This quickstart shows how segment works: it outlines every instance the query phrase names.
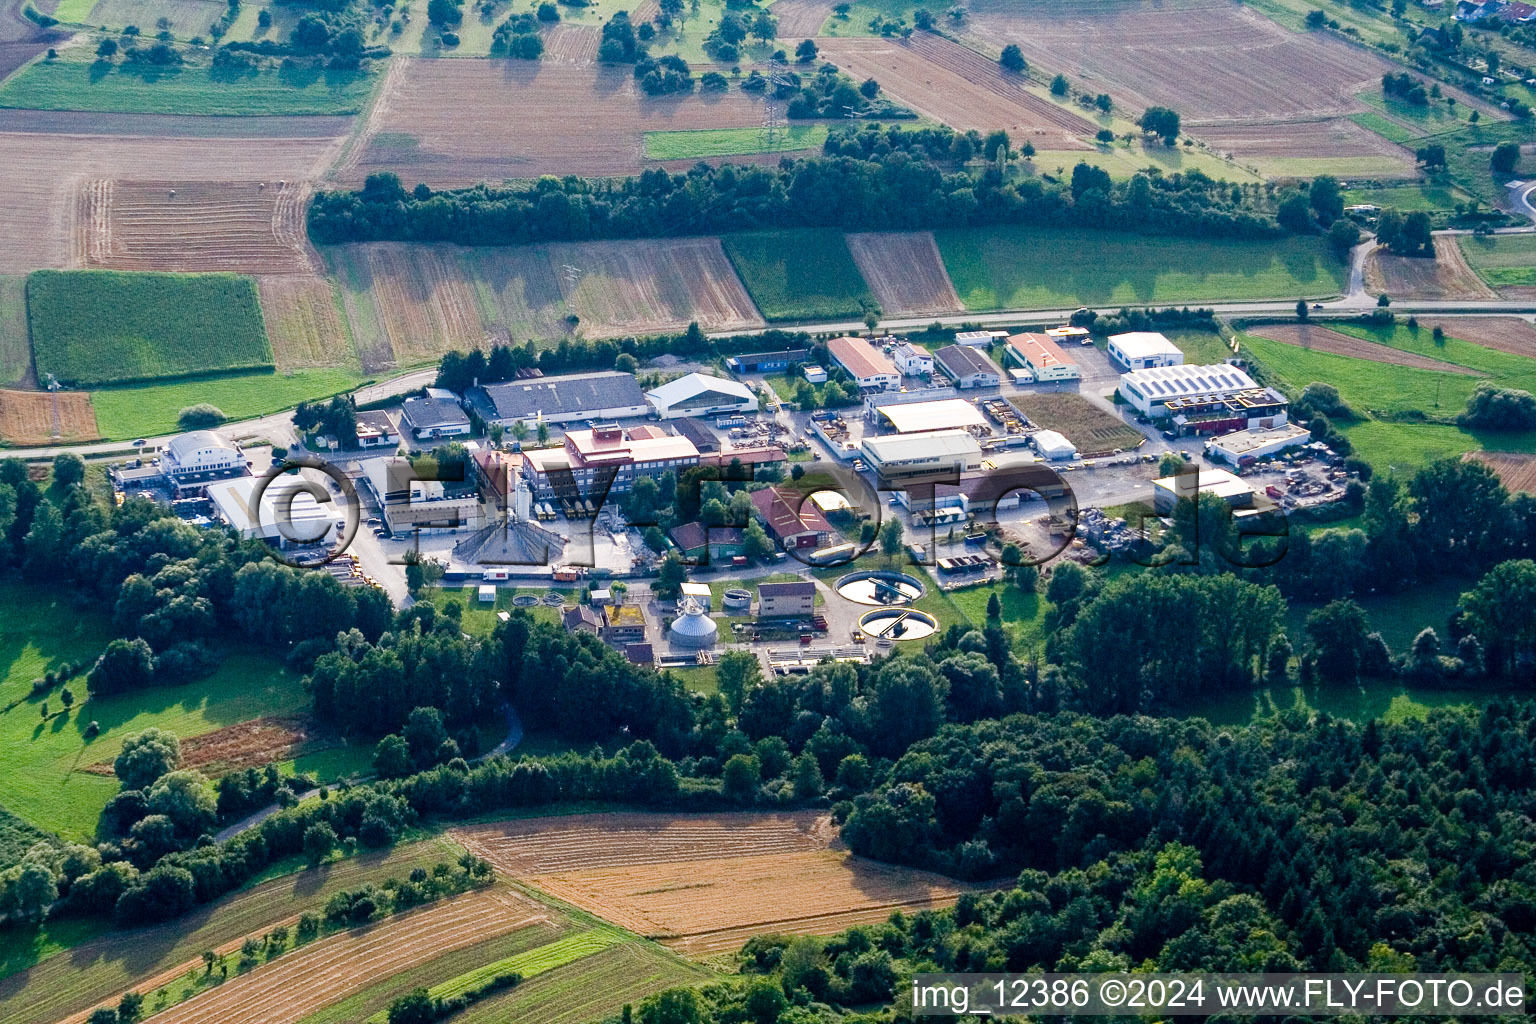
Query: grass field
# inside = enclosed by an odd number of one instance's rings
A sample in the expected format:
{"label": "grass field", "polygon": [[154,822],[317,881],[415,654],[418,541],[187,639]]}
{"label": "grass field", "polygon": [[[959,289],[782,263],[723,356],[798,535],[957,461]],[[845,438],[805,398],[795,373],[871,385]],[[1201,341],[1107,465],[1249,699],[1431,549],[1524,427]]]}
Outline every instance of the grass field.
{"label": "grass field", "polygon": [[645,133],[645,152],[648,159],[663,160],[701,159],[706,157],[815,149],[819,150],[827,138],[828,130],[824,124],[796,124],[788,127],[773,146],[764,145],[761,128],[731,128],[678,131],[655,131]]}
{"label": "grass field", "polygon": [[1438,459],[1459,457],[1467,452],[1482,449],[1502,451],[1536,451],[1536,440],[1529,435],[1478,434],[1453,425],[1378,421],[1369,419],[1343,428],[1357,454],[1368,461],[1381,472],[1388,472],[1401,477],[1409,475]]}
{"label": "grass field", "polygon": [[211,372],[271,367],[273,358],[262,320],[256,288],[252,279],[229,274],[182,274],[40,270],[28,277],[28,313],[38,375],[52,374],[62,382],[86,385],[141,381]]}
{"label": "grass field", "polygon": [[0,84],[0,107],[32,109],[231,116],[280,115],[334,115],[358,113],[366,105],[376,79],[367,73],[317,71],[310,69],[266,69],[255,74],[233,77],[215,73],[208,64],[192,61],[177,68],[136,69],[97,61],[83,48],[54,60],[38,59]]}
{"label": "grass field", "polygon": [[1163,333],[1185,354],[1185,362],[1198,365],[1206,365],[1224,362],[1233,358],[1233,353],[1220,333],[1213,331],[1196,331],[1167,331]]}
{"label": "grass field", "polygon": [[[91,840],[101,808],[119,788],[114,778],[79,772],[78,768],[112,759],[125,736],[150,726],[165,728],[184,738],[257,717],[298,711],[309,703],[296,678],[279,663],[254,650],[226,651],[222,665],[208,678],[181,686],[156,688],[110,698],[87,700],[83,681],[72,684],[78,703],[64,714],[56,692],[49,701],[52,717],[43,721],[38,710],[45,699],[29,696],[31,680],[58,663],[93,659],[111,637],[109,621],[100,609],[79,607],[64,593],[17,583],[0,584],[0,599],[9,610],[0,631],[0,662],[7,666],[0,688],[0,780],[0,806],[36,826],[73,840]],[[101,733],[89,741],[83,736],[88,722],[98,722]]]}
{"label": "grass field", "polygon": [[1375,328],[1351,324],[1334,327],[1339,332],[1407,352],[1467,367],[1501,383],[1528,389],[1536,386],[1536,359],[1483,346],[1448,335],[1437,344],[1429,327],[1414,329],[1400,323],[1390,328]]}
{"label": "grass field", "polygon": [[722,237],[723,247],[763,316],[770,321],[862,315],[864,303],[873,303],[874,297],[859,272],[842,233],[833,229],[799,229],[730,235]]}
{"label": "grass field", "polygon": [[[549,592],[549,588],[532,588],[525,590],[508,587],[498,587],[496,601],[492,604],[481,603],[478,599],[478,584],[460,587],[436,587],[431,591],[428,600],[440,610],[450,602],[457,602],[462,608],[461,623],[465,631],[478,636],[489,637],[498,622],[497,612],[519,610],[512,599],[521,592],[540,597]],[[536,621],[560,622],[560,612],[541,603],[533,607],[521,609],[528,612]],[[559,590],[567,601],[574,604],[577,594],[573,590]]]}
{"label": "grass field", "polygon": [[31,348],[29,342],[26,315],[26,278],[19,275],[0,276],[0,387],[16,384],[29,376],[31,368]]}
{"label": "grass field", "polygon": [[986,609],[990,598],[995,592],[1001,607],[1003,628],[1012,641],[1015,649],[1037,655],[1042,653],[1045,639],[1045,613],[1050,604],[1037,593],[1024,593],[1011,583],[995,582],[953,591],[948,595],[969,621],[979,629],[986,624]]}
{"label": "grass field", "polygon": [[1221,301],[1336,295],[1344,288],[1344,269],[1317,239],[1297,237],[1255,242],[1145,236],[1088,230],[1005,227],[951,229],[934,232],[950,276],[967,309],[1058,308],[1063,306]]}
{"label": "grass field", "polygon": [[1458,202],[1465,202],[1469,196],[1453,186],[1434,184],[1413,184],[1395,187],[1351,189],[1344,192],[1345,205],[1369,204],[1387,208],[1393,208],[1406,212],[1452,212]]}
{"label": "grass field", "polygon": [[1505,287],[1536,286],[1536,235],[1502,235],[1489,237],[1459,236],[1457,240],[1468,263],[1483,281],[1493,288]]}
{"label": "grass field", "polygon": [[94,391],[91,395],[101,437],[113,440],[152,436],[176,431],[179,410],[201,402],[212,403],[232,419],[245,419],[281,411],[307,399],[324,398],[351,390],[364,381],[355,371],[323,368],[280,373],[251,373],[163,384],[112,388]]}
{"label": "grass field", "polygon": [[1422,131],[1408,128],[1380,114],[1373,112],[1362,112],[1350,116],[1350,120],[1364,128],[1377,134],[1398,145],[1408,145],[1425,136]]}

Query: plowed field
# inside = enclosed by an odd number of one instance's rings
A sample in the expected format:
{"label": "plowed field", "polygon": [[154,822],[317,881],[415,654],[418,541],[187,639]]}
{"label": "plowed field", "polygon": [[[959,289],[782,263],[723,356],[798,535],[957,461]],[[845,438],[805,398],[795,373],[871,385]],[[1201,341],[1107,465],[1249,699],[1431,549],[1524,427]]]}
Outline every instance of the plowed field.
{"label": "plowed field", "polygon": [[875,294],[884,315],[912,315],[958,311],[964,308],[944,267],[937,245],[931,232],[887,233],[848,234],[847,239],[849,248],[865,280]]}
{"label": "plowed field", "polygon": [[978,0],[970,5],[969,33],[997,50],[1009,43],[1017,43],[1032,66],[1046,73],[1064,72],[1077,88],[1110,93],[1119,105],[1138,111],[1152,105],[1170,106],[1182,113],[1186,127],[1237,119],[1260,120],[1307,115],[1338,115],[1362,109],[1352,95],[1392,68],[1385,60],[1317,33],[1293,33],[1230,0],[1197,0],[1171,3],[1166,0],[1077,0],[1065,3],[1030,0]]}
{"label": "plowed field", "polygon": [[77,200],[76,251],[79,266],[133,270],[196,271],[227,271],[247,273],[305,273],[315,269],[305,235],[304,211],[309,189],[303,182],[283,179],[260,182],[127,181],[100,179],[81,183]]}
{"label": "plowed field", "polygon": [[1379,248],[1368,257],[1365,266],[1366,288],[1373,292],[1385,292],[1393,297],[1428,299],[1499,299],[1498,295],[1484,283],[1468,265],[1454,237],[1438,236],[1434,239],[1435,258],[1407,257],[1393,255]]}
{"label": "plowed field", "polygon": [[86,392],[43,392],[0,390],[0,440],[14,445],[37,445],[59,442],[87,441],[99,437],[94,410]]}
{"label": "plowed field", "polygon": [[681,328],[696,320],[706,332],[762,326],[764,322],[716,237],[551,245],[548,252],[567,302],[581,319],[583,334],[593,338],[653,333]]}
{"label": "plowed field", "polygon": [[1536,325],[1516,317],[1421,317],[1419,322],[1430,330],[1439,325],[1450,336],[1508,353],[1536,357]]}
{"label": "plowed field", "polygon": [[284,370],[303,367],[356,365],[357,358],[335,302],[329,282],[322,278],[306,276],[265,276],[257,280],[264,319],[278,369]]}
{"label": "plowed field", "polygon": [[1250,333],[1279,342],[1326,353],[1368,360],[1375,362],[1457,374],[1476,374],[1477,371],[1459,365],[1404,351],[1385,345],[1347,335],[1314,325],[1270,325],[1256,328]]}
{"label": "plowed field", "polygon": [[972,887],[933,874],[876,863],[835,848],[831,819],[814,812],[696,816],[611,814],[523,820],[454,830],[454,838],[504,871],[577,906],[694,956],[737,947],[751,935],[764,932],[832,933],[854,924],[885,919],[893,909],[916,909],[943,904]]}
{"label": "plowed field", "polygon": [[371,978],[390,975],[459,948],[542,921],[548,912],[533,901],[503,889],[493,889],[464,895],[317,942],[282,957],[154,1017],[155,1024],[230,1024],[235,1021],[265,1024],[291,1024],[367,985]]}
{"label": "plowed field", "polygon": [[1523,492],[1536,495],[1536,455],[1520,453],[1473,452],[1468,457],[1482,461],[1495,471],[1506,489],[1512,492]]}
{"label": "plowed field", "polygon": [[396,170],[409,187],[420,180],[437,187],[467,186],[483,180],[525,179],[547,174],[578,174],[595,177],[637,174],[644,165],[643,132],[757,126],[763,121],[761,101],[736,89],[720,95],[649,98],[640,95],[628,69],[589,65],[585,56],[592,43],[584,34],[565,40],[566,26],[557,42],[561,61],[411,59],[388,78],[361,143],[354,147],[338,174],[344,182],[358,184],[373,170]]}
{"label": "plowed field", "polygon": [[1020,144],[1028,136],[1041,150],[1090,149],[1081,137],[1097,130],[1090,122],[1026,91],[1023,78],[1005,73],[996,62],[955,42],[927,33],[917,33],[908,41],[879,38],[829,38],[818,41],[823,58],[840,66],[857,80],[876,78],[890,98],[959,130],[1007,129]]}
{"label": "plowed field", "polygon": [[7,226],[0,244],[0,271],[25,271],[41,267],[64,267],[76,253],[77,194],[85,182],[102,179],[171,182],[310,180],[319,176],[337,152],[340,140],[325,138],[283,139],[227,138],[145,138],[46,134],[0,133],[0,168],[7,184],[0,202],[0,221]]}

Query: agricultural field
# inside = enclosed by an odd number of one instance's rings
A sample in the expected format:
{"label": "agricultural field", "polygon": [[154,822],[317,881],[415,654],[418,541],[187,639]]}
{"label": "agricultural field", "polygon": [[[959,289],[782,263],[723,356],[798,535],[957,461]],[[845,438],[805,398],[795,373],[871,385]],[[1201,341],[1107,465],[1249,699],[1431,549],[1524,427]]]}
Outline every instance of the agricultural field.
{"label": "agricultural field", "polygon": [[10,386],[31,380],[32,355],[27,332],[25,277],[20,275],[0,276],[0,387]]}
{"label": "agricultural field", "polygon": [[1151,105],[1169,106],[1181,112],[1187,127],[1240,121],[1276,123],[1275,134],[1283,137],[1291,126],[1278,123],[1306,117],[1339,116],[1361,109],[1353,95],[1391,68],[1387,61],[1322,35],[1292,33],[1241,6],[1221,0],[1181,0],[1172,4],[1155,0],[1071,0],[1065,4],[1039,0],[978,0],[970,5],[969,34],[999,50],[1007,43],[1018,44],[1031,65],[1048,74],[1062,70],[1077,88],[1109,93],[1118,105],[1138,110]]}
{"label": "agricultural field", "polygon": [[866,304],[875,301],[856,264],[843,234],[832,229],[793,229],[730,235],[723,238],[724,249],[765,319],[775,321],[861,315]]}
{"label": "agricultural field", "polygon": [[831,821],[819,812],[695,816],[640,814],[576,815],[553,819],[527,819],[451,830],[452,837],[502,870],[555,897],[691,956],[738,948],[750,935],[765,931],[829,934],[852,924],[883,920],[893,909],[916,909],[946,903],[971,887],[930,873],[878,864],[835,849]]}
{"label": "agricultural field", "polygon": [[1315,238],[1291,237],[1265,242],[1139,236],[1093,230],[1001,227],[950,229],[934,232],[949,275],[967,309],[1037,308],[1215,301],[1329,296],[1341,293],[1345,283],[1344,267]]}
{"label": "agricultural field", "polygon": [[1136,448],[1146,439],[1141,432],[1082,396],[1071,392],[1042,392],[1012,396],[1009,400],[1032,424],[1062,433],[1084,455]]}
{"label": "agricultural field", "polygon": [[1497,453],[1478,451],[1469,456],[1488,465],[1498,476],[1504,487],[1512,493],[1521,492],[1528,494],[1536,494],[1536,454],[1526,453]]}
{"label": "agricultural field", "polygon": [[1330,174],[1341,177],[1381,179],[1415,178],[1418,173],[1412,153],[1347,118],[1328,118],[1320,120],[1288,123],[1283,126],[1271,124],[1216,125],[1197,129],[1198,139],[1263,176],[1277,178],[1299,178]]}
{"label": "agricultural field", "polygon": [[[507,60],[411,60],[396,61],[362,136],[338,171],[342,181],[356,185],[375,170],[394,170],[410,186],[421,180],[435,187],[469,186],[483,180],[525,179],[547,174],[579,174],[596,177],[637,174],[645,165],[646,133],[759,127],[763,117],[761,101],[736,89],[721,95],[649,98],[640,94],[627,68]],[[572,132],[571,111],[580,111],[581,130]],[[506,124],[518,124],[517,132],[505,131]]]}
{"label": "agricultural field", "polygon": [[1478,316],[1444,317],[1420,316],[1419,321],[1422,328],[1432,331],[1439,326],[1446,334],[1482,347],[1512,354],[1536,358],[1536,326],[1529,321],[1514,316]]}
{"label": "agricultural field", "polygon": [[1345,205],[1367,204],[1409,212],[1450,213],[1458,203],[1463,203],[1470,197],[1455,186],[1432,183],[1417,183],[1393,187],[1347,189],[1344,193]]}
{"label": "agricultural field", "polygon": [[[52,921],[36,931],[11,931],[0,951],[0,1024],[29,1024],[83,1015],[91,1007],[149,978],[182,976],[188,969],[202,970],[201,951],[238,949],[244,936],[258,935],[280,923],[291,923],[301,912],[319,910],[333,891],[404,876],[416,867],[430,868],[438,861],[455,861],[464,851],[448,840],[440,837],[332,861],[317,868],[301,871],[296,863],[283,864],[244,888],[175,922],[127,931],[110,931],[102,935],[82,934],[68,920]],[[57,955],[73,946],[73,953]]]}
{"label": "agricultural field", "polygon": [[1457,374],[1474,374],[1478,371],[1439,359],[1333,331],[1325,327],[1306,324],[1281,324],[1254,328],[1250,334],[1312,351],[1322,352],[1380,363]]}
{"label": "agricultural field", "polygon": [[631,942],[607,948],[596,954],[537,975],[521,985],[476,1004],[455,1019],[455,1024],[506,1024],[509,1020],[522,1024],[582,1024],[611,1017],[625,1004],[638,1004],[643,998],[664,989],[704,983],[716,977],[710,972],[648,942]]}
{"label": "agricultural field", "polygon": [[232,80],[195,57],[179,67],[167,68],[104,64],[82,45],[63,49],[56,60],[37,59],[0,84],[0,107],[47,110],[226,116],[321,115],[356,114],[365,107],[377,80],[372,74],[354,71],[318,71],[306,68],[270,68]]}
{"label": "agricultural field", "polygon": [[847,244],[864,279],[868,283],[885,316],[895,316],[953,312],[964,308],[945,269],[932,232],[853,233],[846,236]]}
{"label": "agricultural field", "polygon": [[822,59],[836,64],[858,81],[875,77],[888,97],[926,116],[962,131],[976,129],[984,132],[999,128],[1007,130],[1017,146],[1028,140],[1040,149],[1068,150],[1090,148],[1081,138],[1097,131],[1097,125],[1027,91],[1025,77],[1004,72],[996,61],[950,40],[928,33],[917,33],[908,41],[880,38],[825,39],[819,43]]}
{"label": "agricultural field", "polygon": [[1259,175],[1207,149],[1181,146],[1166,146],[1157,141],[1138,137],[1129,142],[1121,140],[1111,145],[1097,144],[1086,150],[1059,150],[1039,149],[1026,161],[1038,173],[1066,176],[1077,163],[1084,162],[1103,169],[1115,180],[1128,180],[1138,173],[1152,169],[1171,174],[1197,170],[1215,179],[1239,183],[1258,183],[1261,179]]}
{"label": "agricultural field", "polygon": [[302,181],[240,182],[119,181],[100,179],[83,182],[79,191],[76,228],[77,265],[124,270],[223,271],[257,274],[301,274],[313,271],[316,265],[305,234],[304,213],[310,189]]}
{"label": "agricultural field", "polygon": [[752,300],[716,237],[553,244],[547,249],[569,309],[579,317],[583,335],[596,338],[677,331],[695,320],[706,331],[738,330],[764,325]]}
{"label": "agricultural field", "polygon": [[1461,236],[1455,240],[1466,263],[1484,283],[1493,288],[1536,288],[1536,235],[1498,235],[1489,237]]}
{"label": "agricultural field", "polygon": [[827,125],[798,123],[789,125],[780,131],[777,138],[770,143],[761,127],[706,129],[683,131],[655,131],[644,133],[645,156],[648,160],[665,161],[685,160],[694,161],[711,157],[820,150],[828,137]]}
{"label": "agricultural field", "polygon": [[102,437],[116,441],[178,432],[177,419],[180,410],[205,401],[216,406],[231,420],[241,420],[265,415],[292,407],[305,400],[326,398],[355,389],[364,379],[352,369],[318,368],[278,372],[239,374],[161,384],[106,388],[91,392],[90,399]]}
{"label": "agricultural field", "polygon": [[[265,132],[282,133],[273,137],[214,135],[200,137],[197,132],[226,132],[228,127],[218,119],[179,119],[172,125],[159,118],[142,129],[123,123],[124,115],[90,115],[70,122],[70,134],[36,131],[0,133],[0,144],[7,154],[7,187],[0,199],[0,216],[9,228],[0,244],[0,272],[22,273],[41,267],[66,267],[77,253],[77,195],[81,182],[101,179],[151,181],[245,181],[306,180],[319,177],[339,150],[340,138],[298,135],[292,119],[262,120]],[[148,131],[152,137],[114,133]],[[326,118],[324,128],[334,127],[334,120]]]}
{"label": "agricultural field", "polygon": [[258,279],[258,290],[265,324],[277,368],[282,371],[306,367],[342,366],[357,368],[358,359],[345,323],[340,314],[330,281],[317,276],[264,276]]}
{"label": "agricultural field", "polygon": [[81,392],[56,392],[0,390],[0,445],[35,445],[89,441],[99,437],[95,414],[88,394]]}
{"label": "agricultural field", "polygon": [[1423,299],[1496,299],[1500,296],[1483,282],[1468,264],[1456,237],[1440,235],[1434,238],[1434,258],[1397,256],[1379,248],[1371,253],[1365,264],[1365,286],[1372,293],[1384,292],[1393,297]]}
{"label": "agricultural field", "polygon": [[91,385],[271,367],[273,355],[265,333],[254,281],[231,274],[182,275],[109,271],[40,271],[28,278],[28,315],[38,378],[51,374],[61,382]]}

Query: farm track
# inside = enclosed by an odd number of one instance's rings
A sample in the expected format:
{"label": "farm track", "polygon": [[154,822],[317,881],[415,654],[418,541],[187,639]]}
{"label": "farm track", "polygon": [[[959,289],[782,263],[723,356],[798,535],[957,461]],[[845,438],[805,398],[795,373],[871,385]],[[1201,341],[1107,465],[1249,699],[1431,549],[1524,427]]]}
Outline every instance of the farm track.
{"label": "farm track", "polygon": [[1081,137],[1097,131],[1094,124],[1027,91],[1022,78],[1006,74],[997,63],[958,43],[929,33],[918,33],[908,41],[859,37],[818,39],[823,57],[847,71],[857,79],[876,77],[890,98],[959,130],[988,130],[1002,128],[1016,136],[1027,135],[1043,149],[1090,149]]}
{"label": "farm track", "polygon": [[533,901],[502,888],[466,894],[315,942],[150,1018],[156,1024],[231,1024],[236,1021],[266,1024],[291,1024],[367,985],[370,978],[395,973],[449,952],[546,919],[547,913]]}
{"label": "farm track", "polygon": [[932,232],[909,232],[905,233],[852,233],[846,236],[850,252],[886,315],[914,315],[960,311],[964,308],[944,266]]}
{"label": "farm track", "polygon": [[1456,364],[1393,348],[1389,346],[1343,334],[1319,325],[1264,325],[1251,331],[1254,335],[1285,344],[1321,352],[1385,364],[1464,375],[1477,375],[1478,371]]}
{"label": "farm track", "polygon": [[246,182],[129,181],[91,180],[82,184],[77,202],[76,258],[81,266],[116,269],[189,272],[218,271],[258,274],[305,274],[316,268],[303,223],[310,186],[302,181],[280,179],[272,181]]}

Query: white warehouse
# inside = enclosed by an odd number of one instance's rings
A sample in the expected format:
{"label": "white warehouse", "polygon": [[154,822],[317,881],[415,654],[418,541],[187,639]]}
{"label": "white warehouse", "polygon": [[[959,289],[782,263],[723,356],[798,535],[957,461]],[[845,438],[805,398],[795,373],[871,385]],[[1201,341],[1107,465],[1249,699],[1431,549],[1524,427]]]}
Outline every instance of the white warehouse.
{"label": "white warehouse", "polygon": [[659,418],[667,419],[724,413],[741,413],[758,411],[757,396],[743,383],[695,372],[662,385],[646,393],[646,400]]}
{"label": "white warehouse", "polygon": [[1132,371],[1156,367],[1180,365],[1184,363],[1184,353],[1160,332],[1132,332],[1112,336],[1108,338],[1107,352],[1116,365],[1127,371]]}

